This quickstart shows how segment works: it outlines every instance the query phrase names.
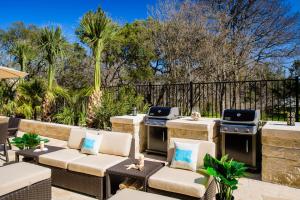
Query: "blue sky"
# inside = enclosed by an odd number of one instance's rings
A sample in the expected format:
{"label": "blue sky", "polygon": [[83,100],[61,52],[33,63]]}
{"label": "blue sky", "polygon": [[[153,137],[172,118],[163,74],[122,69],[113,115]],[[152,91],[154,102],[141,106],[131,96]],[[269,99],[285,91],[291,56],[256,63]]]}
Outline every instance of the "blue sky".
{"label": "blue sky", "polygon": [[75,30],[78,25],[80,18],[86,12],[90,10],[95,10],[100,5],[108,14],[111,17],[119,23],[131,22],[137,19],[143,19],[147,17],[147,6],[155,4],[156,0],[0,0],[1,11],[0,14],[0,29],[5,29],[10,26],[10,24],[16,21],[22,21],[28,24],[35,24],[40,26],[53,25],[60,25],[62,28],[66,37],[72,41],[76,40],[74,33]]}
{"label": "blue sky", "polygon": [[[0,29],[5,29],[10,26],[10,24],[16,21],[22,21],[28,24],[35,24],[40,26],[53,25],[60,25],[63,29],[65,36],[71,41],[76,41],[76,36],[73,34],[76,28],[82,15],[89,10],[95,10],[100,5],[112,18],[120,23],[131,22],[137,19],[143,19],[147,17],[147,6],[156,4],[156,0],[0,0],[1,9],[0,16]],[[300,0],[285,0],[291,3],[293,11],[300,11]]]}

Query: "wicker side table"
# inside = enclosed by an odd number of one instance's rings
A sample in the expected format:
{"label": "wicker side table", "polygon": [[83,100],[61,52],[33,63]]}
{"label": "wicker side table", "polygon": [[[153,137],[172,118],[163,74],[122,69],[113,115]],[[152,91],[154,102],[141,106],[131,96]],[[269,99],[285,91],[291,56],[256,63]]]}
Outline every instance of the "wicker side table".
{"label": "wicker side table", "polygon": [[152,175],[164,166],[164,164],[159,162],[145,161],[144,170],[140,171],[136,169],[131,169],[127,170],[125,165],[128,165],[137,163],[137,159],[128,159],[106,170],[106,197],[108,198],[112,196],[111,193],[111,175],[116,176],[124,178],[132,178],[137,180],[141,180],[143,183],[143,191],[146,191],[149,177]]}
{"label": "wicker side table", "polygon": [[48,149],[47,151],[35,152],[33,151],[36,149],[29,149],[19,150],[15,152],[15,161],[18,162],[19,162],[19,157],[22,156],[25,158],[32,158],[35,163],[38,163],[38,160],[39,156],[45,154],[53,152],[64,149],[64,148],[61,147],[51,146],[46,145],[45,147],[49,148]]}

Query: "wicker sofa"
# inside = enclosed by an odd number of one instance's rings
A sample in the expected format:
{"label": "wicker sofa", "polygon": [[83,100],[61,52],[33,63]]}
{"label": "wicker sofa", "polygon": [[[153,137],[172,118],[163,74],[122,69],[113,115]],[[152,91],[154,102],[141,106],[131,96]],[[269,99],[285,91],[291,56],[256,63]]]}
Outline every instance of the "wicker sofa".
{"label": "wicker sofa", "polygon": [[[149,178],[148,185],[148,192],[165,195],[171,197],[187,200],[191,199],[192,200],[196,199],[207,200],[212,200],[215,196],[216,191],[215,182],[212,177],[199,173],[186,170],[171,168],[169,165],[164,167]],[[174,153],[174,143],[175,141],[191,143],[199,143],[199,148],[197,168],[201,168],[203,165],[203,159],[206,153],[208,153],[211,155],[215,155],[215,144],[212,142],[197,140],[186,139],[178,138],[170,138],[168,149],[168,156],[167,160],[170,164]]]}
{"label": "wicker sofa", "polygon": [[105,186],[104,180],[106,169],[130,157],[134,157],[134,143],[131,134],[113,132],[101,131],[102,137],[102,141],[100,147],[99,155],[89,155],[81,153],[80,149],[86,131],[86,129],[75,128],[71,130],[68,142],[68,148],[40,156],[39,159],[39,163],[44,166],[50,167],[52,171],[52,185],[53,185],[72,190],[89,195],[94,196],[101,200],[104,198]]}
{"label": "wicker sofa", "polygon": [[0,175],[1,179],[0,186],[0,200],[51,200],[51,171],[47,168],[46,168],[32,164],[22,162],[20,163],[11,164],[0,168]]}

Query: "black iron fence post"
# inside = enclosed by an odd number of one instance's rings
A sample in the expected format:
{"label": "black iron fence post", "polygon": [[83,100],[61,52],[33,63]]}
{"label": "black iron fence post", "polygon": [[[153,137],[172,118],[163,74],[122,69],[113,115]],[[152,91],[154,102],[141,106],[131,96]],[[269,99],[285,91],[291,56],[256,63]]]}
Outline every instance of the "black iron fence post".
{"label": "black iron fence post", "polygon": [[189,101],[190,105],[190,113],[192,113],[193,107],[193,96],[194,98],[193,91],[193,83],[191,80],[190,84],[190,88],[189,86],[190,92],[190,103]]}
{"label": "black iron fence post", "polygon": [[296,110],[295,117],[297,122],[299,122],[299,76],[296,76],[295,80],[296,84],[296,89],[295,87],[296,93]]}

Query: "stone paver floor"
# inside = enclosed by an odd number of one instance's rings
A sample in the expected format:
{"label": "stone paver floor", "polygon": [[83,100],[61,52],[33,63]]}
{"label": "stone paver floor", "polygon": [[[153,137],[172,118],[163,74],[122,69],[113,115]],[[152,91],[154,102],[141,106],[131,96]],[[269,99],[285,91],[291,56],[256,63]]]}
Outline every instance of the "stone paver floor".
{"label": "stone paver floor", "polygon": [[[258,180],[256,176],[255,178],[242,178],[240,181],[239,188],[234,194],[236,200],[300,200],[300,189],[293,188],[276,184],[269,183]],[[73,192],[56,187],[52,187],[52,194],[53,200],[96,200],[94,198]],[[9,151],[9,156],[11,161],[14,161],[14,149]],[[0,156],[0,167],[5,163],[2,159],[5,157]],[[0,149],[0,153],[2,153],[1,148]]]}

